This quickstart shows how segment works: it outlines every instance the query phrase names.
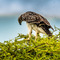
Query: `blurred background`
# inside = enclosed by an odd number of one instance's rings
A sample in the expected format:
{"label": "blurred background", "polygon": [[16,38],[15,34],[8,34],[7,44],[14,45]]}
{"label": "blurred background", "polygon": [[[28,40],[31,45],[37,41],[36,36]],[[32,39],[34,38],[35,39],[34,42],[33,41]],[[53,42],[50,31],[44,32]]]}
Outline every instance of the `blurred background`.
{"label": "blurred background", "polygon": [[[17,33],[28,34],[27,30],[28,31],[25,21],[24,23],[23,21],[21,27],[18,22],[18,17],[22,14],[28,11],[32,11],[40,14],[43,16],[49,21],[53,28],[54,28],[54,25],[59,28],[60,28],[60,0],[0,0],[0,42],[6,41],[10,39],[13,39],[19,34]],[[35,34],[34,30],[33,33],[34,34]],[[57,33],[59,32],[55,33],[55,34],[59,34]]]}

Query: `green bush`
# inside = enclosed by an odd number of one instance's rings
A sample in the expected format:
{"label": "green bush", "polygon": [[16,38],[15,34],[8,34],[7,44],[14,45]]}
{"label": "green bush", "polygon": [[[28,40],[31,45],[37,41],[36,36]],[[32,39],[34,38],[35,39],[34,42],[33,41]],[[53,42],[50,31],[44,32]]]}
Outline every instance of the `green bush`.
{"label": "green bush", "polygon": [[[19,34],[16,38],[15,36],[15,40],[4,41],[4,43],[1,43],[0,41],[0,60],[60,60],[60,31],[59,29],[59,34],[55,35],[51,37],[41,37],[39,36],[36,41],[35,43],[35,39],[34,41],[35,37],[33,34],[30,40],[31,41],[28,40],[24,40],[29,37],[28,36],[28,35]],[[13,41],[14,41],[14,42],[13,43]]]}

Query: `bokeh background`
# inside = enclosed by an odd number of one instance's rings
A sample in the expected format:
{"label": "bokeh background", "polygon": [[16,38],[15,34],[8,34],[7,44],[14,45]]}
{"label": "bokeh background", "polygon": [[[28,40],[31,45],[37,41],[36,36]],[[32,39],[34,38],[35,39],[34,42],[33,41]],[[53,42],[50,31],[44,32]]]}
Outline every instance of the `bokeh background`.
{"label": "bokeh background", "polygon": [[[60,28],[60,0],[0,0],[0,42],[1,42],[11,39],[13,39],[19,34],[17,33],[28,34],[27,30],[28,31],[25,21],[24,23],[23,21],[21,27],[18,22],[18,17],[25,12],[30,11],[32,11],[40,14],[46,18],[50,23],[53,27],[54,29],[54,25],[59,28]],[[34,34],[35,34],[34,30],[33,33]],[[59,32],[55,33],[56,34]]]}

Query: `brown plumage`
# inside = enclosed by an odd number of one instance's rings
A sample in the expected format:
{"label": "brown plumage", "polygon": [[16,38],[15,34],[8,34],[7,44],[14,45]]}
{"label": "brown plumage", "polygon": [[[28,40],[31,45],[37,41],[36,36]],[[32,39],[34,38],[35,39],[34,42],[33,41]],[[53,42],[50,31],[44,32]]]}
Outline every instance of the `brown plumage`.
{"label": "brown plumage", "polygon": [[[38,28],[42,28],[46,34],[50,36],[51,35],[53,34],[49,31],[49,28],[53,29],[49,22],[48,23],[47,19],[42,16],[41,15],[34,12],[29,11],[21,15],[18,19],[18,21],[20,24],[21,26],[22,21],[26,21],[29,25],[30,24],[32,29],[33,29],[32,25],[34,25],[38,27]],[[39,32],[38,32],[36,33],[41,33]],[[36,31],[36,30],[35,29],[35,31]],[[38,30],[37,29],[37,31],[38,31]]]}

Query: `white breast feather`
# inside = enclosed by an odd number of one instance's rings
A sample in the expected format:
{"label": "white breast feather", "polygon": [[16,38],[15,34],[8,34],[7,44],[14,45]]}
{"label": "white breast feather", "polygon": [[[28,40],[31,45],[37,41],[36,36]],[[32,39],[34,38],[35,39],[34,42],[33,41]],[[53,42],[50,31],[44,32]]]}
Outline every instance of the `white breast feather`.
{"label": "white breast feather", "polygon": [[28,28],[30,29],[30,28],[39,33],[41,33],[45,34],[45,32],[42,28],[37,26],[37,25],[31,23],[27,23]]}

